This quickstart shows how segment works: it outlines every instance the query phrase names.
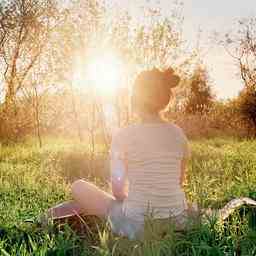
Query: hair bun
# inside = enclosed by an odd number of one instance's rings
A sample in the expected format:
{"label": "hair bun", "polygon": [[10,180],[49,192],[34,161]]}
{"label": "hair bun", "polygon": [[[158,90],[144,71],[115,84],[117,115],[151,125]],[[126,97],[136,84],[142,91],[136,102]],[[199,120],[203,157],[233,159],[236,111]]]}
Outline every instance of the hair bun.
{"label": "hair bun", "polygon": [[179,76],[174,74],[174,71],[171,67],[162,72],[167,85],[171,88],[172,88],[176,87],[179,83],[180,82],[180,78]]}

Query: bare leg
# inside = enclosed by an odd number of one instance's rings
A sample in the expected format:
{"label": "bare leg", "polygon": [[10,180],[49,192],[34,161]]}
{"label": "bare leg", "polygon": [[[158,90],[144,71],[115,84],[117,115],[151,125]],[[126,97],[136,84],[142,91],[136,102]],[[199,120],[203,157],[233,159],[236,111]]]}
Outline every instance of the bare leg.
{"label": "bare leg", "polygon": [[83,180],[78,180],[73,183],[71,189],[73,197],[75,201],[81,208],[84,213],[88,215],[106,216],[111,205],[115,199],[111,194],[107,193],[99,188],[93,184],[85,181]]}
{"label": "bare leg", "polygon": [[78,180],[73,183],[71,189],[74,201],[70,201],[62,203],[48,210],[48,216],[54,219],[64,218],[70,216],[77,214],[95,215],[100,216],[106,216],[109,208],[111,204],[115,198],[111,195],[98,188],[98,187],[91,183],[87,182],[83,180]]}
{"label": "bare leg", "polygon": [[83,214],[83,210],[77,202],[73,201],[66,201],[68,202],[64,202],[53,207],[48,210],[48,216],[54,219],[59,219],[64,218],[75,215],[79,215]]}

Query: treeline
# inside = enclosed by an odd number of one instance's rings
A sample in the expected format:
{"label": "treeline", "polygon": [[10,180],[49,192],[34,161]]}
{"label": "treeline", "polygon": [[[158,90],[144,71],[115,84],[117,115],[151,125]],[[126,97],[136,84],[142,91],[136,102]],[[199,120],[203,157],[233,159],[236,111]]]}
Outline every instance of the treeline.
{"label": "treeline", "polygon": [[[170,15],[163,20],[161,10],[144,8],[141,13],[145,22],[140,25],[125,11],[110,11],[111,7],[102,1],[88,0],[74,0],[66,3],[50,0],[11,0],[0,2],[0,69],[2,81],[0,95],[0,142],[15,142],[30,136],[37,136],[39,145],[43,143],[43,136],[48,134],[75,137],[81,141],[88,140],[93,152],[95,143],[99,141],[109,144],[107,117],[105,111],[106,104],[110,102],[116,115],[117,126],[123,126],[133,121],[129,108],[129,95],[133,79],[140,70],[156,66],[162,69],[172,66],[182,79],[181,84],[175,92],[175,96],[165,117],[174,119],[184,127],[192,136],[213,134],[217,132],[230,132],[242,136],[252,136],[256,134],[256,33],[255,29],[256,19],[252,18],[239,22],[238,30],[224,36],[219,44],[223,44],[237,62],[244,85],[243,89],[237,98],[226,102],[217,101],[212,92],[212,87],[207,70],[197,50],[188,51],[182,33],[183,24],[182,3],[175,2],[170,8]],[[105,98],[97,93],[85,76],[83,86],[76,86],[76,76],[78,64],[86,69],[94,55],[102,54],[107,51],[114,51],[127,66],[123,81],[124,85],[110,98]]]}

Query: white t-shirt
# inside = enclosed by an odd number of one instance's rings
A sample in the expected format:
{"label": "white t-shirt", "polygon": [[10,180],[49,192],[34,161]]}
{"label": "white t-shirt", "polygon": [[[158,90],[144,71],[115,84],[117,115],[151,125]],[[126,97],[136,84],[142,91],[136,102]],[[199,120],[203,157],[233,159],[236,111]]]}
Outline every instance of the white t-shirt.
{"label": "white t-shirt", "polygon": [[129,193],[123,204],[123,210],[126,216],[132,219],[139,220],[143,220],[145,215],[150,215],[154,218],[167,218],[171,216],[176,216],[183,212],[187,207],[184,191],[180,185],[181,165],[182,159],[189,157],[189,152],[188,141],[181,128],[171,123],[166,123],[162,123],[140,124],[134,125],[121,129],[113,138],[111,148],[111,154],[116,156],[117,152],[119,156],[124,162],[127,169],[127,174],[129,185]]}

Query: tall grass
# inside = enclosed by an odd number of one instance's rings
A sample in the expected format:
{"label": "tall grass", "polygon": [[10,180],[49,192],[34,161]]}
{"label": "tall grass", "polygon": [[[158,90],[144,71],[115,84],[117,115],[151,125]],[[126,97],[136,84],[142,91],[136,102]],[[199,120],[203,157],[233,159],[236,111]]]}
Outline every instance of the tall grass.
{"label": "tall grass", "polygon": [[[185,232],[175,232],[171,224],[165,236],[156,234],[150,235],[143,241],[130,241],[113,235],[107,223],[97,223],[90,233],[79,235],[67,225],[50,225],[46,228],[40,228],[35,223],[26,223],[27,219],[32,221],[41,213],[51,206],[59,202],[70,199],[69,187],[71,182],[75,179],[83,176],[90,180],[107,189],[108,177],[107,157],[99,148],[95,161],[95,172],[91,173],[88,164],[88,149],[86,145],[62,141],[49,140],[43,148],[39,149],[30,142],[11,146],[1,146],[0,153],[0,255],[256,255],[256,232],[249,222],[248,214],[242,214],[238,210],[227,223],[222,224],[211,218],[203,222],[199,221]],[[192,157],[189,164],[188,177],[188,184],[185,189],[189,199],[196,202],[202,207],[219,208],[232,198],[240,196],[249,196],[256,199],[256,142],[247,140],[223,139],[211,139],[192,141]],[[245,208],[244,213],[248,213]]]}

